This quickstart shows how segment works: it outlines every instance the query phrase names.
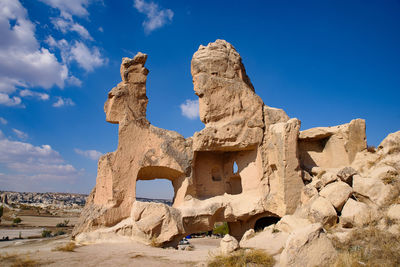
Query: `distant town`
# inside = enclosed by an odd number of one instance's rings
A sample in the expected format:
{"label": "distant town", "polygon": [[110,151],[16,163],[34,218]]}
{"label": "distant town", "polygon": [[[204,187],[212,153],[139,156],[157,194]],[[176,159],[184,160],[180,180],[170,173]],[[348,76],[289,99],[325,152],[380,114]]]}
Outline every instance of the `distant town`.
{"label": "distant town", "polygon": [[[0,191],[0,203],[9,204],[18,204],[41,205],[57,205],[69,207],[79,206],[82,207],[84,206],[86,202],[87,194],[67,193],[61,193],[47,192],[45,193],[27,192]],[[173,201],[164,199],[154,199],[142,198],[138,197],[137,200],[144,202],[152,202],[163,203],[171,206]]]}

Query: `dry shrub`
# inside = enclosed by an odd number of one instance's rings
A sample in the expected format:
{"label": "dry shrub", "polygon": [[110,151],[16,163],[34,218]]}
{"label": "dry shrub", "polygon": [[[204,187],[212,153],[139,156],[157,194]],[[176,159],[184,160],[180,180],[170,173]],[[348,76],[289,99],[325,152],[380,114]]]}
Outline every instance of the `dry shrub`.
{"label": "dry shrub", "polygon": [[214,255],[208,262],[208,267],[232,267],[253,266],[251,265],[259,266],[270,267],[274,266],[275,262],[274,258],[264,251],[257,249],[255,250],[239,250],[230,254],[226,255]]}
{"label": "dry shrub", "polygon": [[40,266],[41,264],[35,260],[31,259],[28,255],[5,254],[4,255],[0,255],[0,260],[1,266],[21,267],[33,267]]}
{"label": "dry shrub", "polygon": [[357,266],[373,267],[377,266],[386,267],[391,267],[400,266],[400,237],[372,226],[367,228],[354,230],[347,242],[343,243],[334,240],[335,247],[340,251],[336,261],[331,265],[335,267],[350,266],[359,267]]}
{"label": "dry shrub", "polygon": [[153,247],[160,247],[163,245],[157,241],[157,237],[153,236],[150,241],[150,244],[149,245]]}
{"label": "dry shrub", "polygon": [[66,244],[66,245],[58,247],[54,249],[55,251],[72,252],[74,252],[76,247],[75,243],[74,242],[70,242]]}

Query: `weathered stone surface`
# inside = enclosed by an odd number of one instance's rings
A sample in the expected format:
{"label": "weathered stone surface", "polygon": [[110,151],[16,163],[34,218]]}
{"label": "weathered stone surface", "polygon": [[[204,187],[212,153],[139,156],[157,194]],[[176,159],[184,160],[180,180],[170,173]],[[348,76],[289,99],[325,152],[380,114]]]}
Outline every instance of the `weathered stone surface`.
{"label": "weathered stone surface", "polygon": [[321,180],[320,178],[323,187],[327,185],[336,181],[337,179],[337,175],[335,173],[331,172],[327,172],[325,173],[321,176]]}
{"label": "weathered stone surface", "polygon": [[228,254],[234,251],[239,248],[239,244],[237,240],[232,236],[231,236],[228,234],[226,234],[222,239],[220,243],[220,249],[221,253],[226,254]]}
{"label": "weathered stone surface", "polygon": [[191,66],[191,71],[193,78],[195,92],[199,98],[200,120],[205,123],[205,127],[202,131],[195,133],[193,146],[195,151],[255,149],[261,142],[263,135],[263,103],[259,96],[255,94],[254,89],[247,75],[240,56],[232,45],[223,40],[218,40],[205,46],[200,46],[198,51],[193,56]]}
{"label": "weathered stone surface", "polygon": [[352,199],[349,199],[343,207],[340,219],[340,224],[344,226],[345,227],[352,227],[356,226],[361,227],[365,225],[366,225],[373,220],[374,216],[374,215],[369,207],[365,204],[361,202],[358,202]]}
{"label": "weathered stone surface", "polygon": [[322,231],[322,225],[318,223],[309,225],[303,228],[298,229],[291,233],[288,238],[285,247],[280,256],[280,266],[284,267],[289,266],[302,266],[307,267],[320,266],[326,264],[335,257],[337,253],[331,242]]}
{"label": "weathered stone surface", "polygon": [[263,143],[261,147],[263,162],[264,175],[269,177],[269,194],[267,200],[268,209],[281,216],[288,213],[293,213],[299,203],[301,192],[303,185],[298,157],[297,142],[297,138],[300,126],[300,121],[296,119],[291,119],[286,122],[280,122],[272,125],[266,130]]}
{"label": "weathered stone surface", "polygon": [[400,221],[400,204],[395,204],[390,206],[387,212],[387,217],[392,220]]}
{"label": "weathered stone surface", "polygon": [[312,203],[309,210],[310,214],[310,220],[315,223],[320,223],[326,227],[328,227],[332,226],[336,223],[337,217],[336,211],[332,205],[328,200],[323,197],[317,197]]}
{"label": "weathered stone surface", "polygon": [[274,232],[273,229],[267,229],[252,236],[248,239],[240,242],[240,248],[247,248],[260,249],[264,250],[271,255],[275,255],[280,253],[283,249],[287,240],[289,233],[283,232]]}
{"label": "weathered stone surface", "polygon": [[246,231],[241,239],[239,243],[240,247],[244,247],[243,245],[246,241],[255,236],[255,232],[254,229],[250,229]]}
{"label": "weathered stone surface", "polygon": [[352,180],[353,176],[357,174],[357,171],[355,170],[351,167],[346,167],[342,169],[337,173],[337,175],[342,181],[348,183],[346,184],[352,185]]}
{"label": "weathered stone surface", "polygon": [[386,201],[390,194],[391,187],[389,185],[385,185],[380,179],[376,178],[365,178],[358,175],[353,176],[353,190],[357,193],[367,197],[372,201],[378,205],[382,205]]}
{"label": "weathered stone surface", "polygon": [[345,183],[340,181],[341,182],[337,182],[329,184],[324,188],[321,190],[319,194],[329,200],[336,210],[341,211],[342,208],[351,194],[353,190],[352,189],[349,185]]}
{"label": "weathered stone surface", "polygon": [[361,119],[356,119],[347,124],[331,127],[322,127],[314,128],[303,131],[300,132],[299,139],[300,160],[302,165],[311,167],[316,166],[327,168],[334,168],[351,165],[357,153],[367,148],[365,132],[365,121]]}
{"label": "weathered stone surface", "polygon": [[277,229],[284,232],[290,233],[300,228],[303,228],[311,224],[311,223],[308,219],[304,219],[296,216],[294,215],[284,215],[278,223],[277,222],[276,229]]}
{"label": "weathered stone surface", "polygon": [[[349,182],[351,177],[356,180],[354,186],[358,194],[382,205],[389,186],[382,184],[396,182],[397,177],[387,177],[400,172],[399,134],[395,133],[383,141],[375,154],[366,151],[365,122],[359,119],[334,127],[321,127],[300,132],[300,121],[294,118],[290,119],[283,110],[266,106],[257,94],[244,68],[241,57],[232,45],[221,39],[200,48],[193,56],[191,66],[195,93],[199,98],[200,119],[206,127],[188,139],[175,132],[158,128],[150,124],[146,117],[147,102],[146,85],[148,71],[145,66],[147,54],[138,53],[133,59],[123,58],[121,66],[121,82],[109,92],[104,108],[107,122],[119,124],[117,151],[103,155],[99,161],[96,185],[89,196],[79,222],[74,229],[73,236],[79,242],[94,242],[127,239],[160,246],[175,246],[184,235],[211,230],[216,222],[228,222],[230,235],[239,240],[246,231],[276,218],[283,217],[278,226],[284,230],[277,234],[269,228],[257,238],[243,239],[251,247],[263,247],[272,251],[279,251],[287,233],[312,222],[321,222],[326,227],[334,225],[337,217],[335,208],[339,210],[348,197],[349,186],[338,180]],[[173,207],[162,204],[136,202],[136,181],[162,178],[170,180],[174,188]],[[350,165],[360,174],[373,174],[370,185],[359,180],[351,168],[339,169]],[[318,238],[303,246],[312,252],[316,243],[321,242],[322,247],[330,247],[317,233]],[[263,246],[262,238],[279,244],[270,248],[267,241]],[[310,263],[319,257],[310,256]],[[295,212],[296,217],[284,216]],[[346,205],[351,206],[352,202],[348,200]],[[296,256],[292,259],[297,262]]]}
{"label": "weathered stone surface", "polygon": [[304,186],[301,192],[301,203],[303,204],[307,204],[313,197],[318,195],[318,190],[311,184],[307,184],[309,185]]}

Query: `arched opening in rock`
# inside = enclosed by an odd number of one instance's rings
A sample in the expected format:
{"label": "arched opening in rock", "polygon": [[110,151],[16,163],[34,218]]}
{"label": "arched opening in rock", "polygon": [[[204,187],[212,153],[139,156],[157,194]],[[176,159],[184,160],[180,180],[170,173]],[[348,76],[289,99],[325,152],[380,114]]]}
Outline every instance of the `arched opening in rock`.
{"label": "arched opening in rock", "polygon": [[166,179],[155,179],[151,180],[138,180],[136,183],[136,198],[139,200],[147,199],[156,202],[165,202],[159,200],[166,200],[165,203],[171,205],[174,198],[174,189],[170,180]]}
{"label": "arched opening in rock", "polygon": [[265,227],[269,226],[273,224],[276,224],[281,219],[278,217],[274,217],[270,216],[268,217],[264,217],[260,218],[255,222],[254,229],[256,232],[259,231],[263,231]]}
{"label": "arched opening in rock", "polygon": [[[148,166],[140,169],[137,176],[136,187],[136,198],[140,200],[140,198],[146,198],[152,200],[156,202],[162,202],[166,204],[172,204],[175,198],[174,182],[179,182],[177,181],[185,175],[182,172],[168,167],[160,166]],[[168,200],[166,201],[158,201],[160,200]]]}

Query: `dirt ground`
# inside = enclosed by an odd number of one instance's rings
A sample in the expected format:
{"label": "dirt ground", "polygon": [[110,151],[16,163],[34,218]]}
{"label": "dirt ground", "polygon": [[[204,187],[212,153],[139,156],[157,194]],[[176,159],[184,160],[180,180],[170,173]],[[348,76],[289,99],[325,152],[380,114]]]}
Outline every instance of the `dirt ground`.
{"label": "dirt ground", "polygon": [[94,244],[76,247],[73,252],[67,252],[55,251],[56,247],[64,246],[71,241],[69,236],[63,236],[44,239],[44,238],[32,240],[17,240],[4,242],[0,242],[0,255],[3,266],[12,266],[12,261],[3,260],[12,255],[18,255],[19,259],[31,260],[40,266],[94,266],[98,267],[103,266],[152,266],[156,267],[169,266],[205,266],[209,255],[216,252],[220,239],[208,238],[209,237],[191,239],[190,242],[195,248],[191,251],[157,248],[146,246],[132,241],[128,242],[111,243],[103,244]]}
{"label": "dirt ground", "polygon": [[[78,219],[79,213],[67,213],[61,210],[54,216],[47,211],[29,207],[24,207],[24,209],[14,210],[7,209],[0,226],[0,238],[8,236],[11,241],[0,241],[0,266],[58,266],[92,266],[96,267],[107,266],[138,266],[142,267],[185,266],[205,266],[209,256],[216,253],[221,239],[207,237],[190,239],[193,249],[189,251],[170,248],[166,249],[147,246],[130,240],[119,240],[112,243],[91,244],[78,246],[71,252],[58,251],[57,248],[62,247],[71,242],[70,232]],[[47,238],[41,238],[42,230],[50,230],[53,234],[62,229],[68,234]],[[17,217],[21,218],[23,222],[13,226],[12,219]],[[57,223],[62,223],[68,219],[68,227],[56,227]]]}

